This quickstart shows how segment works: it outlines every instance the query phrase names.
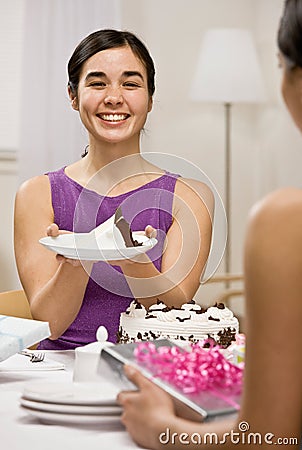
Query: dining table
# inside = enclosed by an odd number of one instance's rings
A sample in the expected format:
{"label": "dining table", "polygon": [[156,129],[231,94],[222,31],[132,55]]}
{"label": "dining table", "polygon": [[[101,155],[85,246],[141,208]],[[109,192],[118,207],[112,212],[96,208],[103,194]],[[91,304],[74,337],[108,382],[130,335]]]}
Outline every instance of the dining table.
{"label": "dining table", "polygon": [[[39,382],[46,386],[50,383],[72,383],[75,360],[75,350],[57,351],[45,351],[45,362],[48,358],[58,364],[58,368],[51,370],[38,370],[38,365],[32,364],[32,370],[23,370],[19,366],[15,369],[9,365],[9,360],[0,363],[0,447],[4,450],[84,450],[106,450],[112,449],[123,450],[139,448],[130,437],[119,418],[111,423],[92,424],[66,423],[47,423],[32,415],[25,409],[21,407],[20,400],[25,388]],[[26,356],[19,356],[25,360]],[[102,383],[101,377],[98,383]],[[109,381],[104,379],[104,383]]]}

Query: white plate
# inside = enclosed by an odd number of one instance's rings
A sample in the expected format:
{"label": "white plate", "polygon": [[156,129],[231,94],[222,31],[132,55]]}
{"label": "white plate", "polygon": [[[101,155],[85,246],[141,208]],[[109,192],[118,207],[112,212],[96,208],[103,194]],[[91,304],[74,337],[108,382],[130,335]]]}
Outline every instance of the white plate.
{"label": "white plate", "polygon": [[29,400],[25,398],[21,397],[20,404],[24,407],[40,411],[50,412],[71,414],[92,415],[121,415],[122,411],[121,407],[117,405],[116,406],[98,405],[69,405],[36,401]]}
{"label": "white plate", "polygon": [[149,250],[158,242],[155,238],[149,238],[144,235],[136,233],[133,233],[133,238],[144,245],[133,247],[117,248],[113,246],[112,248],[101,248],[98,244],[96,240],[92,238],[90,233],[71,233],[69,234],[63,234],[56,237],[44,237],[38,241],[48,249],[56,253],[71,259],[75,259],[97,261],[104,261],[128,259],[132,258]]}
{"label": "white plate", "polygon": [[95,405],[101,406],[108,405],[108,406],[117,405],[116,401],[116,397],[120,389],[117,387],[105,382],[95,383],[52,382],[45,384],[45,382],[37,382],[26,385],[23,391],[23,398],[28,400],[67,405],[84,405],[88,406]]}
{"label": "white plate", "polygon": [[106,415],[92,415],[70,414],[64,414],[60,413],[48,412],[32,409],[22,406],[20,407],[29,414],[37,418],[41,421],[48,424],[81,424],[88,425],[101,424],[105,425],[120,424],[120,416]]}

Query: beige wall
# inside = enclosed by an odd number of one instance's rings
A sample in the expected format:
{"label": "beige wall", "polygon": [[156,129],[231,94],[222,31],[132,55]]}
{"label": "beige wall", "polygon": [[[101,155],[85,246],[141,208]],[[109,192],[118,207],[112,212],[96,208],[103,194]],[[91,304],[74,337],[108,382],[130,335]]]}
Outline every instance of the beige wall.
{"label": "beige wall", "polygon": [[[268,142],[283,151],[275,137],[276,129],[271,123],[273,115],[281,123],[286,117],[278,95],[279,83],[276,55],[276,31],[284,0],[189,0],[185,2],[181,0],[167,1],[127,0],[123,5],[124,28],[137,32],[144,39],[152,53],[157,67],[157,92],[155,98],[154,109],[148,123],[146,136],[143,142],[145,150],[172,153],[187,158],[207,173],[224,197],[224,114],[222,105],[209,105],[194,103],[189,100],[189,92],[198,53],[204,31],[212,27],[245,27],[251,29],[254,35],[268,93],[268,103],[260,106],[234,105],[232,109],[232,234],[231,238],[232,268],[234,272],[242,272],[242,252],[247,216],[251,205],[268,190],[278,185],[279,179],[270,187],[270,180],[275,177],[271,173],[269,158],[263,169],[263,152],[267,152]],[[217,289],[211,286],[201,286],[197,295],[200,302],[213,297]],[[233,300],[233,307],[241,309],[241,300]],[[290,129],[284,139],[291,141]]]}
{"label": "beige wall", "polygon": [[0,59],[1,63],[0,78],[0,172],[0,209],[1,213],[0,238],[0,291],[8,290],[19,286],[18,278],[15,266],[13,250],[13,210],[14,198],[18,182],[18,171],[16,157],[16,153],[19,144],[20,102],[20,80],[22,57],[21,50],[22,46],[23,18],[23,8],[24,4],[23,0],[12,0],[8,1],[0,0]]}
{"label": "beige wall", "polygon": [[0,200],[1,222],[0,245],[0,291],[8,290],[19,287],[19,282],[15,266],[13,251],[13,210],[14,198],[17,187],[17,164],[14,157],[10,152],[5,153],[0,153]]}
{"label": "beige wall", "polygon": [[[224,176],[224,119],[222,106],[200,104],[191,102],[188,95],[198,52],[204,31],[212,27],[245,27],[251,29],[254,34],[268,92],[268,103],[258,106],[234,105],[232,117],[232,270],[238,272],[242,270],[242,250],[248,210],[255,200],[271,189],[287,184],[299,185],[302,153],[299,153],[300,137],[290,121],[280,98],[279,90],[280,76],[277,67],[276,31],[284,0],[186,0],[121,0],[122,8],[123,27],[138,34],[146,43],[155,60],[157,72],[157,87],[153,110],[147,124],[143,142],[144,151],[171,153],[186,158],[207,173],[223,196]],[[5,35],[0,35],[0,50],[5,47],[5,37],[15,29],[15,40],[6,56],[13,77],[0,80],[0,95],[3,100],[0,114],[10,111],[10,120],[5,133],[0,135],[0,158],[2,150],[18,149],[18,122],[14,120],[18,113],[20,66],[20,37],[22,33],[22,0],[10,0],[10,2],[0,1],[0,20],[3,20],[3,7],[10,18],[10,28],[6,24]],[[11,240],[11,221],[13,197],[18,183],[17,173],[3,174],[0,167],[1,209],[4,218],[1,222],[0,290],[12,288],[16,285],[16,278]],[[214,295],[214,288],[201,286],[196,299],[203,303]],[[6,94],[5,83],[11,87],[10,94]]]}

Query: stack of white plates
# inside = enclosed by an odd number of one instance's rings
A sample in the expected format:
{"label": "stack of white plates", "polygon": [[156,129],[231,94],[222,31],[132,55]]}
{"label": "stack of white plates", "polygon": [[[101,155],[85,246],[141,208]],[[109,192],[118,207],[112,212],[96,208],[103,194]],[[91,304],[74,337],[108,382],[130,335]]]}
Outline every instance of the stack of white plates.
{"label": "stack of white plates", "polygon": [[120,422],[120,417],[122,410],[116,401],[118,389],[112,385],[100,383],[74,383],[70,382],[58,383],[46,383],[33,383],[25,387],[23,394],[20,400],[21,406],[23,410],[45,423],[51,423],[56,424],[61,423],[94,425],[95,424],[110,424]]}

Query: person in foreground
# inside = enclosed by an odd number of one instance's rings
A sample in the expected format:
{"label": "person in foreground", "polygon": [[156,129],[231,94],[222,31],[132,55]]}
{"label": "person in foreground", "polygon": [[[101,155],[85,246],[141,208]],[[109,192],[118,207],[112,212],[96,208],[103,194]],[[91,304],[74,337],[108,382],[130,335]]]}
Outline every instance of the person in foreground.
{"label": "person in foreground", "polygon": [[[146,307],[161,299],[168,305],[179,306],[192,298],[197,290],[209,255],[212,230],[213,194],[206,184],[171,173],[148,162],[141,153],[140,137],[153,103],[155,71],[153,61],[145,45],[133,33],[109,29],[94,32],[82,40],[74,51],[68,63],[68,90],[71,106],[77,112],[88,134],[88,150],[82,159],[56,171],[30,179],[22,185],[17,194],[15,205],[15,255],[20,278],[29,302],[33,318],[49,322],[52,336],[38,345],[42,349],[70,349],[95,341],[97,328],[102,325],[108,329],[109,341],[116,343],[120,314],[126,310],[133,298],[139,299]],[[119,206],[133,231],[145,232],[149,237],[156,229],[158,243],[152,250],[134,260],[100,261],[76,261],[51,252],[38,243],[47,234],[53,237],[65,232],[89,232],[113,216]]]}
{"label": "person in foreground", "polygon": [[[239,448],[243,447],[265,449],[282,442],[290,448],[298,448],[302,433],[302,338],[301,329],[302,307],[302,191],[294,188],[286,188],[272,193],[261,201],[251,210],[245,244],[245,279],[247,330],[246,360],[242,403],[238,418],[233,420],[218,421],[201,424],[184,418],[176,412],[172,398],[130,366],[124,368],[129,379],[137,385],[138,392],[121,392],[117,399],[124,409],[122,421],[133,438],[138,444],[150,449],[203,448],[213,448],[213,444],[203,441],[196,446],[196,434],[203,436],[207,433],[217,433],[219,442],[225,440],[222,448]],[[290,114],[298,127],[302,130],[302,0],[286,0],[278,34],[278,43],[283,74],[282,93]],[[262,444],[244,441],[243,435],[249,433],[262,433]],[[247,422],[248,432],[237,434],[237,443],[230,440],[230,433],[240,431],[240,422]],[[165,439],[164,443],[159,442],[161,433],[166,433],[169,428],[170,440]],[[173,443],[171,437],[175,433]]]}

